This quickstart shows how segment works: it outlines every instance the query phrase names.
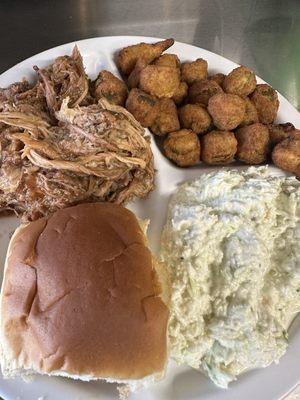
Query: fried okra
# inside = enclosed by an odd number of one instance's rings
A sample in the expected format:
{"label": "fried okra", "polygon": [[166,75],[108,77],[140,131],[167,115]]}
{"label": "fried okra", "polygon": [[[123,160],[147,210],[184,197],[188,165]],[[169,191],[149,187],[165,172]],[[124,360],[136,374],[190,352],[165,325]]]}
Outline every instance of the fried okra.
{"label": "fried okra", "polygon": [[168,67],[153,65],[149,65],[141,71],[140,78],[140,83],[139,85],[141,89],[150,94],[159,98],[166,97],[170,98],[175,94],[180,84],[180,71],[176,68]]}
{"label": "fried okra", "polygon": [[186,82],[180,82],[180,84],[178,88],[174,94],[172,98],[177,105],[180,105],[187,96],[188,94],[188,84],[187,86]]}
{"label": "fried okra", "polygon": [[258,118],[258,114],[256,109],[252,101],[247,97],[244,98],[246,107],[245,112],[245,114],[243,120],[239,126],[241,127],[245,126],[250,125],[259,121]]}
{"label": "fried okra", "polygon": [[243,121],[246,107],[245,100],[240,97],[236,95],[230,94],[221,93],[213,96],[209,99],[208,106],[208,111],[212,118],[215,126],[221,130],[231,130],[235,128]]}
{"label": "fried okra", "polygon": [[158,57],[166,50],[174,44],[174,39],[167,39],[153,44],[143,43],[132,45],[122,49],[118,54],[116,62],[122,74],[129,75],[135,67],[136,63],[139,58],[143,58],[148,64]]}
{"label": "fried okra", "polygon": [[221,131],[215,130],[208,133],[201,138],[201,160],[208,164],[215,165],[219,165],[231,163],[233,160],[237,150],[237,141],[235,137],[233,132],[227,131]]}
{"label": "fried okra", "polygon": [[288,138],[276,145],[272,153],[272,159],[275,165],[283,170],[291,172],[296,174],[299,168],[300,164],[300,139],[296,139]]}
{"label": "fried okra", "polygon": [[127,80],[127,85],[129,89],[135,88],[139,86],[140,79],[140,75],[143,70],[149,63],[142,58],[141,58],[137,60],[137,61],[134,68],[130,74]]}
{"label": "fried okra", "polygon": [[180,68],[180,61],[177,55],[173,54],[171,54],[165,53],[167,54],[163,54],[152,63],[155,65],[164,66],[176,68]]}
{"label": "fried okra", "polygon": [[279,143],[288,138],[300,139],[300,131],[296,129],[295,128],[293,124],[286,122],[288,123],[280,124],[269,124],[268,127],[270,135],[270,141],[272,146],[274,146]]}
{"label": "fried okra", "polygon": [[218,73],[214,74],[208,77],[208,79],[215,82],[221,87],[222,87],[225,77],[226,76],[222,73]]}
{"label": "fried okra", "polygon": [[178,109],[180,123],[183,128],[192,129],[195,133],[200,134],[207,132],[210,127],[212,123],[211,117],[208,113],[205,108],[198,104],[187,104]]}
{"label": "fried okra", "polygon": [[200,58],[192,62],[186,62],[181,65],[181,74],[182,80],[186,82],[189,86],[193,83],[198,80],[204,79],[208,78],[207,77],[208,64],[206,60]]}
{"label": "fried okra", "polygon": [[255,123],[238,129],[235,134],[238,143],[236,155],[237,159],[247,164],[260,164],[266,161],[269,151],[269,133],[268,128],[264,125],[260,123]]}
{"label": "fried okra", "polygon": [[188,95],[191,103],[199,103],[204,105],[205,106],[209,105],[208,104],[209,99],[216,94],[223,93],[222,89],[215,81],[211,80],[203,79],[204,80],[197,81],[192,84],[189,89]]}
{"label": "fried okra", "polygon": [[129,93],[128,97],[126,101],[126,109],[140,122],[143,127],[150,127],[154,122],[158,114],[158,109],[157,107],[158,99],[146,93],[139,89],[132,89]]}
{"label": "fried okra", "polygon": [[163,145],[166,156],[180,167],[185,167],[192,166],[198,163],[200,159],[200,142],[197,135],[193,131],[184,129],[178,131],[170,133],[165,140]]}
{"label": "fried okra", "polygon": [[176,105],[172,99],[165,98],[161,99],[157,105],[158,109],[158,114],[154,122],[150,128],[153,133],[160,136],[164,135],[167,133],[179,130],[180,128],[177,111]]}
{"label": "fried okra", "polygon": [[250,69],[241,65],[240,67],[236,68],[229,73],[225,78],[223,84],[223,88],[226,93],[234,94],[238,95],[242,97],[251,94],[255,90],[256,86],[256,78],[254,72]]}
{"label": "fried okra", "polygon": [[111,103],[122,106],[124,106],[128,93],[128,91],[125,83],[110,72],[103,69],[99,74],[95,82],[94,87],[94,95],[97,100],[103,97],[107,99]]}
{"label": "fried okra", "polygon": [[257,110],[259,119],[260,122],[266,124],[271,124],[275,120],[279,106],[279,102],[277,92],[270,86],[266,84],[257,84],[255,91],[251,94],[250,98],[253,102]]}

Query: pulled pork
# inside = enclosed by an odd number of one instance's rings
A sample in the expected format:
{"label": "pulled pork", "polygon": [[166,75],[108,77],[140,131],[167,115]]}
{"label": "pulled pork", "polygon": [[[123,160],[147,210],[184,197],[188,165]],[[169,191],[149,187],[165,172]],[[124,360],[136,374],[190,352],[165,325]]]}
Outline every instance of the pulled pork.
{"label": "pulled pork", "polygon": [[19,111],[27,114],[31,114],[36,116],[40,116],[44,119],[50,122],[51,118],[47,107],[46,100],[43,94],[43,89],[41,83],[39,82],[32,87],[29,84],[25,79],[24,81],[15,83],[11,85],[7,88],[0,88],[0,112],[15,112]]}
{"label": "pulled pork", "polygon": [[51,65],[44,69],[40,69],[34,65],[34,69],[38,74],[41,80],[48,108],[51,113],[55,112],[60,108],[62,100],[68,97],[70,100],[70,106],[74,107],[77,105],[87,104],[93,100],[89,92],[89,83],[84,68],[82,58],[77,46],[75,46],[71,56],[62,56],[57,58]]}
{"label": "pulled pork", "polygon": [[32,88],[26,81],[14,84],[5,89],[0,89],[0,211],[11,209],[25,221],[34,220],[65,207],[84,202],[107,201],[123,203],[135,197],[145,197],[153,187],[154,175],[153,158],[148,138],[144,134],[144,130],[131,114],[122,107],[110,104],[107,100],[101,99],[96,103],[89,91],[89,85],[78,49],[75,47],[71,56],[60,57],[50,66],[42,70],[36,68],[40,79]]}

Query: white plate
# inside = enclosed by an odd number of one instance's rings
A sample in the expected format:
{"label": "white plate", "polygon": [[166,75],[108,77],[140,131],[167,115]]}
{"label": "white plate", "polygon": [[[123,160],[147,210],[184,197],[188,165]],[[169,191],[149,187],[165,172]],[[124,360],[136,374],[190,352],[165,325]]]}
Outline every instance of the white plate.
{"label": "white plate", "polygon": [[[279,365],[273,365],[265,369],[257,370],[246,373],[236,382],[230,385],[230,389],[224,390],[217,388],[205,377],[198,372],[186,367],[178,367],[171,361],[166,379],[149,390],[145,390],[131,397],[132,399],[155,400],[191,400],[195,399],[212,400],[278,400],[297,384],[300,379],[299,365],[300,355],[300,317],[293,323],[290,333],[290,343],[287,353],[282,359]],[[115,385],[100,383],[85,383],[62,378],[38,377],[31,383],[25,383],[20,380],[4,380],[0,377],[0,395],[6,400],[82,400],[117,399],[117,391]],[[190,169],[179,169],[169,163],[162,155],[155,142],[152,139],[152,147],[155,159],[155,164],[158,171],[156,177],[156,187],[147,200],[139,200],[129,206],[141,217],[151,219],[150,234],[151,247],[157,252],[161,229],[164,223],[168,199],[171,193],[180,182],[197,176],[212,169],[203,166]],[[76,42],[83,57],[88,75],[93,79],[100,70],[108,69],[117,74],[117,69],[114,62],[114,54],[120,48],[143,41],[148,42],[159,40],[154,38],[122,36],[89,39]],[[34,77],[32,66],[37,65],[41,67],[48,65],[59,55],[70,54],[75,42],[51,49],[30,58],[18,64],[0,76],[0,87],[4,87],[25,77],[30,79]],[[191,60],[201,57],[208,61],[210,73],[215,72],[227,73],[234,68],[236,64],[220,56],[193,46],[176,42],[170,51],[176,53],[182,61]],[[2,217],[0,221],[0,259],[3,265],[10,232],[17,226],[18,222],[15,217]],[[282,122],[290,121],[300,128],[300,116],[297,110],[290,105],[286,99],[279,95],[280,105],[278,120]]]}

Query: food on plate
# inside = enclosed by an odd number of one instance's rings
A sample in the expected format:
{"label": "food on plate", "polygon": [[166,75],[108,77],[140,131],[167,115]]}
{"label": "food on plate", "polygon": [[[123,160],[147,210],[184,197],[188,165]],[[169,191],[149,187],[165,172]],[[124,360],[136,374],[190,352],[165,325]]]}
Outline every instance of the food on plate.
{"label": "food on plate", "polygon": [[254,72],[250,69],[244,66],[240,66],[231,71],[225,78],[223,84],[223,88],[225,92],[238,95],[242,97],[251,94],[255,90],[256,86],[256,78]]}
{"label": "food on plate", "polygon": [[130,73],[127,80],[128,87],[131,89],[139,86],[141,72],[142,72],[144,68],[145,68],[152,62],[166,49],[171,45],[174,43],[173,39],[166,39],[165,41],[156,43],[153,48],[152,51],[144,54],[137,59],[134,67]]}
{"label": "food on plate", "polygon": [[158,113],[158,106],[157,108],[158,100],[156,97],[150,95],[139,89],[135,88],[130,91],[126,101],[126,108],[143,127],[150,127],[154,122],[157,117]]}
{"label": "food on plate", "polygon": [[136,196],[145,196],[153,188],[154,176],[153,157],[149,140],[140,124],[123,108],[112,103],[123,104],[127,94],[127,89],[124,83],[107,71],[101,71],[94,85],[89,84],[78,48],[75,46],[71,56],[58,57],[52,64],[42,69],[34,67],[39,79],[32,85],[25,81],[11,85],[0,92],[0,211],[12,210],[25,221],[38,219],[61,208],[85,202],[106,201],[124,203]]}
{"label": "food on plate", "polygon": [[74,46],[71,56],[63,56],[57,57],[54,63],[45,68],[41,69],[35,66],[34,68],[40,78],[48,109],[52,113],[58,111],[64,98],[68,97],[71,108],[77,105],[86,105],[90,103],[91,97],[89,91],[89,86],[88,79],[83,66],[82,58],[77,46]]}
{"label": "food on plate", "polygon": [[245,100],[238,96],[233,94],[220,93],[213,96],[209,99],[208,108],[208,112],[212,117],[214,125],[221,130],[231,130],[237,127],[243,120],[245,113],[246,106],[245,104]]}
{"label": "food on plate", "polygon": [[111,103],[117,105],[124,106],[128,94],[128,90],[126,84],[121,80],[115,76],[109,71],[103,70],[98,75],[94,84],[94,95],[97,100],[103,97],[107,99]]}
{"label": "food on plate", "polygon": [[181,130],[174,132],[169,133],[169,134],[165,140],[163,146],[166,156],[176,164],[181,167],[184,167],[196,165],[200,159],[200,142],[196,133],[191,130],[185,129],[181,129]]}
{"label": "food on plate", "polygon": [[215,165],[219,165],[231,163],[233,160],[237,150],[237,141],[233,132],[227,131],[221,131],[213,130],[208,133],[201,138],[201,160],[208,164]]}
{"label": "food on plate", "polygon": [[193,83],[198,80],[206,79],[207,77],[208,65],[207,61],[201,58],[191,62],[186,62],[181,65],[181,79],[189,85]]}
{"label": "food on plate", "polygon": [[273,123],[277,115],[277,112],[279,107],[279,103],[278,96],[276,92],[272,87],[267,84],[258,84],[255,90],[250,97],[254,104],[257,110],[260,123],[269,124]]}
{"label": "food on plate", "polygon": [[256,109],[252,101],[247,97],[244,98],[246,107],[245,112],[245,114],[243,120],[239,126],[241,127],[253,124],[254,123],[259,122],[258,118],[258,114]]}
{"label": "food on plate", "polygon": [[139,58],[133,70],[129,76],[127,80],[127,85],[129,89],[135,88],[139,86],[140,78],[141,73],[143,70],[149,63],[143,59],[141,58],[140,60]]}
{"label": "food on plate", "polygon": [[3,375],[8,378],[32,376],[38,374],[67,377],[86,381],[101,379],[123,385],[121,391],[128,391],[154,382],[163,376],[167,361],[167,335],[169,291],[167,270],[156,262],[147,245],[147,239],[134,214],[121,206],[108,203],[94,204],[89,203],[61,210],[52,215],[19,227],[12,237],[7,254],[1,297],[1,366]]}
{"label": "food on plate", "polygon": [[138,60],[142,58],[145,62],[149,63],[157,58],[166,50],[174,44],[174,40],[170,38],[153,44],[146,43],[142,43],[131,45],[120,50],[118,54],[117,53],[116,63],[122,74],[127,75],[131,73],[135,66]]}
{"label": "food on plate", "polygon": [[180,82],[180,83],[172,98],[176,104],[176,105],[180,105],[187,96],[188,94],[188,86],[186,82]]}
{"label": "food on plate", "polygon": [[51,117],[48,110],[46,100],[44,94],[43,88],[41,83],[39,81],[33,88],[25,79],[21,82],[17,82],[10,85],[6,88],[0,88],[0,112],[4,112],[17,111],[31,114],[37,116],[41,117],[49,122],[51,121]]}
{"label": "food on plate", "polygon": [[294,317],[300,310],[300,254],[299,241],[300,219],[300,182],[293,178],[269,176],[268,168],[250,168],[244,172],[220,170],[209,174],[203,174],[199,179],[183,184],[175,193],[170,201],[167,222],[163,231],[161,247],[161,260],[168,265],[172,276],[172,293],[169,332],[171,355],[180,364],[186,364],[205,372],[218,386],[225,387],[241,373],[250,369],[267,366],[273,362],[278,362],[287,349],[287,330]]}
{"label": "food on plate", "polygon": [[221,87],[213,80],[203,79],[204,80],[197,81],[190,86],[188,94],[190,102],[193,103],[198,103],[202,104],[207,107],[209,99],[216,94],[224,93]]}
{"label": "food on plate", "polygon": [[296,173],[298,168],[300,165],[300,138],[298,139],[289,138],[284,140],[275,146],[272,153],[272,159],[275,165],[280,168],[289,172]]}
{"label": "food on plate", "polygon": [[[129,87],[138,87],[145,92],[142,96],[140,91],[130,92],[126,107],[144,127],[149,127],[154,134],[160,135],[179,130],[191,129],[198,134],[204,134],[210,131],[231,131],[237,128],[238,145],[237,158],[248,164],[259,164],[267,161],[268,152],[274,145],[287,138],[299,138],[298,130],[285,124],[274,124],[279,105],[277,93],[273,88],[266,84],[256,84],[256,78],[254,72],[245,66],[241,66],[234,69],[226,76],[222,73],[208,74],[208,62],[203,59],[181,63],[181,76],[179,71],[180,59],[174,54],[159,54],[155,60],[152,52],[152,57],[134,57],[134,68],[128,80]],[[234,155],[234,140],[226,142],[225,149],[215,149],[214,157],[223,157],[222,150],[228,150],[225,159],[231,161]],[[226,138],[214,134],[203,140],[210,144],[215,135],[221,143]],[[176,111],[172,102],[165,100],[166,97],[172,99],[178,107],[180,127],[176,115]],[[192,162],[184,163],[179,162],[178,165],[184,167],[195,164],[196,155]],[[213,162],[205,151],[202,160],[208,163]],[[266,125],[270,133],[268,137],[266,130]],[[247,125],[251,128],[243,130]],[[151,97],[142,98],[146,95]],[[158,102],[158,98],[163,99]]]}
{"label": "food on plate", "polygon": [[296,129],[295,129],[294,125],[288,122],[287,123],[279,124],[269,124],[268,126],[270,137],[270,141],[272,146],[273,146],[281,142],[286,139],[291,138],[295,138],[293,139],[299,138],[300,140],[300,131]]}
{"label": "food on plate", "polygon": [[208,77],[208,79],[215,82],[220,86],[221,86],[222,88],[225,77],[225,74],[221,73],[216,73]]}
{"label": "food on plate", "polygon": [[0,204],[1,210],[11,209],[24,220],[33,220],[70,205],[91,201],[107,201],[123,203],[136,196],[146,196],[153,187],[154,176],[153,157],[149,142],[140,124],[123,108],[109,103],[106,99],[102,99],[96,104],[84,107],[69,108],[68,99],[64,99],[60,111],[54,114],[59,124],[51,126],[46,120],[32,115],[13,111],[0,113],[0,120],[3,124],[1,135]]}
{"label": "food on plate", "polygon": [[179,69],[170,67],[153,65],[149,65],[141,71],[140,75],[139,88],[151,95],[156,96],[160,98],[165,97],[172,97],[176,92],[180,84],[180,73]]}
{"label": "food on plate", "polygon": [[159,57],[152,63],[155,65],[164,66],[176,68],[180,68],[180,61],[177,55],[173,54],[171,54],[165,53],[167,54],[163,54]]}
{"label": "food on plate", "polygon": [[169,98],[163,98],[159,100],[157,105],[158,111],[157,116],[150,128],[155,135],[162,136],[170,132],[176,131],[180,129],[180,126],[178,118],[177,109],[175,104],[173,100]]}
{"label": "food on plate", "polygon": [[[42,69],[34,68],[38,75],[38,81],[31,85],[25,81],[11,85],[7,88],[0,91],[0,211],[12,210],[25,221],[37,219],[65,207],[85,202],[107,201],[119,203],[124,203],[136,196],[146,196],[153,187],[154,177],[153,157],[149,141],[141,125],[123,108],[112,103],[124,102],[127,89],[123,83],[107,71],[101,72],[94,86],[89,84],[78,48],[75,46],[71,56],[58,57],[52,64]],[[100,91],[104,96],[97,100]]]}
{"label": "food on plate", "polygon": [[235,134],[238,143],[236,155],[237,159],[247,164],[260,164],[266,161],[269,153],[270,148],[269,133],[268,128],[264,125],[260,123],[256,123],[238,129]]}
{"label": "food on plate", "polygon": [[[131,91],[126,103],[126,107],[144,127],[149,127],[154,135],[163,135],[170,132],[190,129],[197,134],[206,134],[212,131],[231,131],[237,129],[238,146],[237,159],[248,164],[259,164],[265,162],[271,148],[285,139],[290,138],[296,139],[300,137],[299,131],[287,123],[283,124],[274,124],[279,105],[277,93],[272,87],[266,84],[256,84],[256,78],[254,72],[245,66],[241,66],[234,69],[226,76],[222,73],[208,74],[208,66],[207,61],[200,58],[194,61],[181,63],[181,76],[179,69],[180,61],[176,54],[162,54],[163,50],[154,60],[153,53],[144,59],[141,55],[135,58],[133,63],[136,67],[132,73],[134,85],[139,86],[140,90]],[[223,150],[230,150],[226,154],[231,162],[234,155],[234,146],[231,134],[227,134],[222,137],[214,134],[203,140],[208,143],[216,136],[222,145],[222,150],[216,149],[215,157],[223,157]],[[179,126],[174,104],[164,98],[172,98],[178,108]],[[210,164],[211,160],[205,151],[201,160]],[[184,163],[178,162],[179,166],[195,165],[196,155],[192,162]],[[280,153],[285,157],[286,152],[279,149]],[[145,46],[149,49],[156,44]],[[288,169],[295,171],[294,165]],[[277,165],[283,165],[281,159]],[[129,77],[129,87],[132,84]],[[140,44],[143,49],[145,44]],[[166,45],[166,41],[160,48]]]}
{"label": "food on plate", "polygon": [[208,131],[212,123],[211,117],[204,107],[198,104],[187,104],[178,109],[179,118],[182,128],[192,129],[196,134],[202,134]]}

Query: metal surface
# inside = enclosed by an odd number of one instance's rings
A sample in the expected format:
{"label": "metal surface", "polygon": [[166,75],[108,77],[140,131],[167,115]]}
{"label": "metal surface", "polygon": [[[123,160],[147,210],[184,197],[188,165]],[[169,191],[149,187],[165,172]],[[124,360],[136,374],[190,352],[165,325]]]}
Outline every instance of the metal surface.
{"label": "metal surface", "polygon": [[[294,0],[223,0],[69,0],[33,0],[29,1],[19,0],[0,0],[0,73],[22,60],[41,51],[66,42],[97,36],[118,35],[139,35],[165,37],[173,37],[177,40],[199,46],[224,56],[238,63],[247,65],[255,70],[257,74],[276,88],[300,111],[300,0]],[[299,398],[295,391],[289,399]]]}
{"label": "metal surface", "polygon": [[295,107],[300,108],[300,0],[263,0],[259,1],[243,0],[91,0],[63,0],[59,1],[43,0],[0,0],[0,73],[19,61],[45,49],[70,41],[97,36],[114,35],[143,35],[163,37],[171,36],[178,40],[199,46],[222,55],[238,63],[247,65],[255,70],[258,75],[271,84],[285,96]]}

